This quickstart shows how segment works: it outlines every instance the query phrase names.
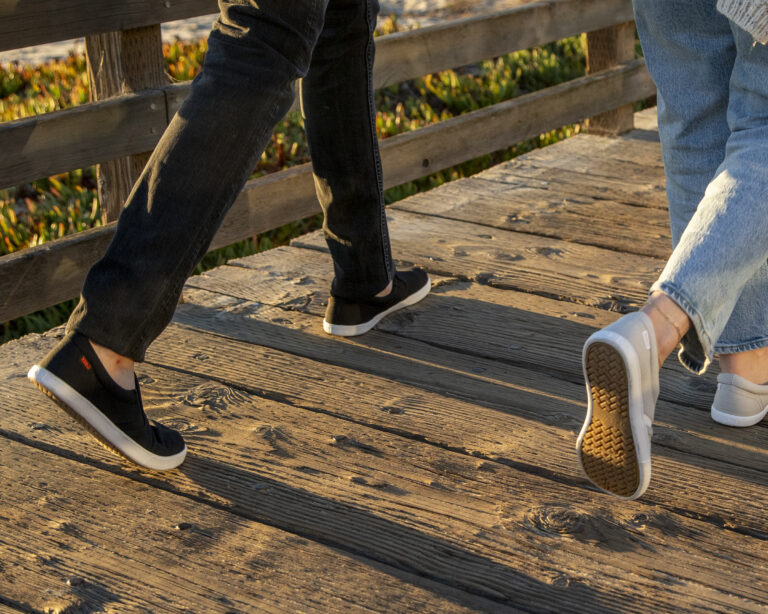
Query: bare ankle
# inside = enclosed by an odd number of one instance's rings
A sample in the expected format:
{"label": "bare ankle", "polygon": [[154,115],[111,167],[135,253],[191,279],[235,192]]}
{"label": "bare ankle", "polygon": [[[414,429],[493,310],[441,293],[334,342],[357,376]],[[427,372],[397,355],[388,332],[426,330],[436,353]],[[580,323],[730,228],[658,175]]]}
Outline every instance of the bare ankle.
{"label": "bare ankle", "polygon": [[686,313],[670,298],[666,294],[659,292],[654,292],[641,310],[651,319],[654,327],[658,351],[659,367],[661,367],[668,356],[677,346],[692,324]]}
{"label": "bare ankle", "polygon": [[740,376],[755,384],[764,385],[768,382],[768,348],[761,348],[757,349],[733,354],[722,354],[718,355],[719,364],[722,372],[735,374]]}
{"label": "bare ankle", "polygon": [[382,291],[375,295],[378,298],[387,296],[391,291],[393,287],[393,283],[391,280],[388,284]]}
{"label": "bare ankle", "polygon": [[135,373],[134,368],[135,364],[133,360],[127,357],[118,354],[112,350],[89,340],[100,361],[111,378],[121,387],[130,390],[135,388]]}

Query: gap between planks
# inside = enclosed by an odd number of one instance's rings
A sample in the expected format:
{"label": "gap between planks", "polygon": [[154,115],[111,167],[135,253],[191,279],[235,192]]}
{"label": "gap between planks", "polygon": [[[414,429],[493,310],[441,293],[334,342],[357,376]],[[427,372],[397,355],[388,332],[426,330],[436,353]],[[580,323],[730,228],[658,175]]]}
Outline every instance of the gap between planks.
{"label": "gap between planks", "polygon": [[[212,498],[251,518],[390,563],[479,594],[528,605],[541,612],[557,587],[569,589],[567,600],[573,611],[617,611],[620,601],[643,585],[642,594],[633,594],[638,610],[666,608],[671,600],[696,612],[730,606],[753,612],[765,597],[758,581],[747,583],[738,598],[722,590],[734,582],[727,574],[738,571],[743,579],[760,570],[765,553],[759,540],[713,529],[709,524],[679,517],[655,505],[642,502],[622,503],[576,486],[565,486],[500,465],[460,455],[333,418],[275,402],[224,386],[150,366],[147,370],[151,413],[182,429],[198,451],[182,469],[154,479],[153,486]],[[32,436],[50,438],[75,454],[94,455],[94,446],[67,423],[53,431]],[[202,335],[193,334],[186,344],[172,338],[157,343],[169,350],[195,352],[202,365],[214,361],[210,347],[183,347]],[[686,553],[686,566],[671,588],[653,592],[659,574],[679,576],[672,554],[682,547]],[[720,566],[711,556],[731,550],[743,558]],[[342,427],[348,442],[334,447],[325,442]],[[120,463],[113,456],[96,448],[98,460],[108,466]],[[36,392],[27,384],[14,392],[22,400]],[[271,369],[271,377],[284,378],[283,368]],[[238,367],[243,374],[254,372],[247,362]],[[561,535],[556,544],[547,545],[554,535]],[[596,538],[607,548],[593,548]],[[214,347],[223,340],[211,338]],[[659,556],[647,557],[649,549]]]}
{"label": "gap between planks", "polygon": [[[389,611],[390,605],[408,610],[443,612],[496,611],[500,606],[394,568],[342,552],[215,507],[83,463],[53,455],[7,439],[0,445],[0,461],[5,468],[35,466],[34,472],[4,471],[0,479],[5,494],[2,515],[13,529],[1,535],[3,597],[25,611],[85,611],[242,612],[257,609],[274,613],[290,611]],[[102,494],[95,498],[93,492],[98,485]]]}

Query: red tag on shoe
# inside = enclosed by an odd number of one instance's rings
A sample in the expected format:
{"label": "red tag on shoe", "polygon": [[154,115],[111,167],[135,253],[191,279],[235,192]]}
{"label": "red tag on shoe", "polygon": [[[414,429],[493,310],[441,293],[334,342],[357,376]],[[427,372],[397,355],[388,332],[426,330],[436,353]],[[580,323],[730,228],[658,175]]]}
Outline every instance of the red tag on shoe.
{"label": "red tag on shoe", "polygon": [[84,355],[81,358],[81,362],[83,365],[87,370],[91,370],[92,369],[91,365]]}

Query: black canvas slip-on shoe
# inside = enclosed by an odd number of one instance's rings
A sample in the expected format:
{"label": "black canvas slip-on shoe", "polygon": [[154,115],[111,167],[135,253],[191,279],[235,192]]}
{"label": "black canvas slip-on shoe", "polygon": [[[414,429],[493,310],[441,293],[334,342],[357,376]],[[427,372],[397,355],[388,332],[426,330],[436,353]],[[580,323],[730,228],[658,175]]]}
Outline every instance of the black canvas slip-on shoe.
{"label": "black canvas slip-on shoe", "polygon": [[431,288],[431,281],[427,273],[419,268],[407,271],[395,273],[392,290],[386,297],[372,298],[364,302],[353,302],[340,298],[332,296],[329,300],[323,324],[324,331],[332,335],[343,336],[353,336],[362,334],[370,330],[384,317],[398,310],[421,301],[429,292]]}
{"label": "black canvas slip-on shoe", "polygon": [[44,359],[29,370],[28,377],[36,386],[89,431],[102,445],[138,465],[152,470],[169,470],[178,466],[184,461],[187,450],[183,439],[178,432],[157,423],[150,423],[144,411],[138,381],[135,390],[128,390],[118,386],[105,370],[88,339],[78,332],[67,335]]}

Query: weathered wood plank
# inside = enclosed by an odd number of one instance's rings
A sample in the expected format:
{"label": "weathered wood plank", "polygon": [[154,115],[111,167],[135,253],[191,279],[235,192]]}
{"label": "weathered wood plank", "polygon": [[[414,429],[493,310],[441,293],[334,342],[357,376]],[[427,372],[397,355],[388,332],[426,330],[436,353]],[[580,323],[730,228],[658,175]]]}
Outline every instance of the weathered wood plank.
{"label": "weathered wood plank", "polygon": [[114,233],[116,222],[108,225],[80,232],[64,238],[0,257],[0,321],[6,321],[78,295],[88,269],[105,251]]}
{"label": "weathered wood plank", "polygon": [[14,0],[0,0],[0,51],[10,50],[30,46],[82,37],[87,35],[147,26],[174,20],[190,18],[218,12],[217,0],[73,0],[63,3],[56,0],[37,0],[33,2]]}
{"label": "weathered wood plank", "polygon": [[347,554],[183,496],[26,445],[2,438],[0,442],[0,481],[4,494],[0,514],[6,529],[0,535],[3,580],[0,599],[16,604],[23,611],[98,611],[229,612],[346,611],[363,612],[391,610],[445,612],[491,611],[491,603],[361,557]]}
{"label": "weathered wood plank", "polygon": [[509,175],[501,186],[480,176],[453,182],[393,204],[393,209],[467,222],[543,236],[630,253],[665,259],[671,254],[668,214],[664,210],[623,204],[606,198],[594,198],[546,181],[523,179],[513,182]]}
{"label": "weathered wood plank", "polygon": [[[381,37],[377,43],[377,60],[373,85],[378,88],[402,80],[478,61],[530,46],[547,42],[611,22],[619,14],[631,14],[631,4],[625,0],[549,0],[514,8],[496,15],[464,19],[442,25]],[[12,158],[26,152],[16,145],[23,136],[23,131],[12,123],[0,125],[0,138],[13,146],[0,153],[0,188],[45,176],[122,157],[114,151],[130,139],[129,126],[144,120],[132,114],[140,112],[130,108],[131,121],[119,131],[111,131],[108,138],[101,139],[84,150],[78,147],[81,131],[75,130],[70,116],[57,112],[26,120],[43,137],[53,121],[70,127],[66,139],[41,139],[50,143],[47,151],[38,152],[38,156],[49,161],[34,166],[31,158],[24,167],[14,166]],[[591,113],[602,111],[649,95],[656,89],[642,68],[637,74],[618,83],[607,80],[595,86],[599,102],[585,100],[581,111],[573,118],[550,125],[544,130],[582,119]],[[169,121],[189,92],[190,84],[169,88],[167,115]],[[129,110],[131,98],[122,98],[125,113]],[[13,19],[4,20],[3,6],[0,2],[0,25]],[[84,105],[82,110],[98,110],[98,105]],[[163,130],[159,130],[150,148],[157,142]],[[58,164],[51,169],[50,161],[59,159]],[[531,19],[535,19],[539,27],[531,27]],[[463,45],[454,45],[458,37],[463,41]],[[5,9],[13,15],[14,5]],[[140,153],[142,149],[132,149],[131,154]],[[124,25],[109,30],[126,29]],[[586,89],[581,97],[589,96]],[[605,91],[599,96],[602,87]]]}
{"label": "weathered wood plank", "polygon": [[153,149],[167,125],[165,97],[161,90],[148,90],[142,92],[29,118],[0,123],[0,140],[4,144],[0,151],[0,187],[4,187],[140,152]]}
{"label": "weathered wood plank", "polygon": [[397,135],[398,156],[384,160],[385,179],[392,186],[423,175],[457,164],[459,156],[466,160],[497,150],[560,126],[578,121],[596,110],[609,108],[624,101],[631,101],[643,96],[653,85],[642,61],[636,61],[619,68],[571,81],[472,112],[413,132]]}
{"label": "weathered wood plank", "polygon": [[[287,313],[282,310],[246,302],[223,311],[223,306],[234,299],[202,293],[186,294],[191,303],[178,310],[176,320],[194,330],[202,330],[316,360],[390,378],[396,381],[503,411],[512,411],[529,419],[569,429],[576,435],[584,416],[585,395],[582,382],[574,383],[553,375],[550,370],[525,368],[508,361],[484,358],[481,354],[455,351],[446,340],[441,344],[431,344],[399,336],[372,334],[341,347],[322,334],[319,319],[297,312]],[[726,464],[718,471],[732,473],[731,463],[760,472],[768,469],[768,454],[755,452],[766,447],[767,430],[755,429],[745,433],[739,432],[735,450],[722,443],[736,432],[711,422],[708,414],[697,409],[659,402],[657,414],[657,442],[663,446],[692,455],[703,455]],[[540,327],[551,327],[554,336],[559,323],[551,317]],[[199,367],[192,361],[196,368],[206,369],[200,374],[216,377],[209,365]],[[542,393],[560,399],[563,403],[537,398]],[[220,308],[214,322],[210,322],[213,304]],[[672,501],[681,501],[677,486],[672,491]],[[765,478],[753,473],[755,483],[763,483]],[[165,366],[173,366],[173,359],[166,358]],[[565,458],[572,459],[570,444]],[[692,438],[690,432],[694,427],[698,436]],[[663,454],[675,454],[666,449]]]}
{"label": "weathered wood plank", "polygon": [[[547,611],[553,598],[566,601],[571,611],[615,610],[624,600],[638,610],[661,609],[671,602],[684,611],[714,611],[732,606],[758,612],[767,595],[758,579],[764,571],[766,553],[760,539],[713,530],[710,525],[643,502],[621,502],[511,467],[484,461],[349,422],[342,424],[324,413],[308,412],[243,392],[173,372],[149,368],[145,390],[157,389],[165,401],[154,408],[177,416],[173,423],[183,429],[197,452],[180,471],[154,479],[154,486],[194,493],[196,498],[218,501],[244,515],[355,550],[499,600]],[[186,336],[186,343],[160,342],[169,352],[192,352],[198,357],[178,365],[207,364],[221,359],[195,334]],[[81,447],[63,433],[37,430],[27,439],[49,437],[58,445]],[[228,360],[227,376],[254,372],[251,366]],[[276,384],[286,379],[285,371],[261,367],[259,377],[273,377]],[[651,590],[660,576],[675,579],[661,591]],[[340,402],[330,388],[316,402]],[[336,445],[327,445],[331,434],[347,436]],[[507,440],[517,433],[495,432],[496,439]],[[596,539],[614,546],[605,549],[593,548]],[[679,551],[685,551],[685,565],[678,564]],[[735,593],[733,576],[742,578]],[[237,354],[250,363],[249,353]],[[623,550],[618,560],[613,549]]]}
{"label": "weathered wood plank", "polygon": [[[138,92],[149,89],[159,89],[168,84],[169,79],[165,71],[160,24],[89,36],[85,40],[90,95],[92,100],[96,101],[123,94]],[[136,152],[131,157],[103,162],[98,167],[98,193],[103,222],[116,221],[135,182],[149,159],[150,152]]]}
{"label": "weathered wood plank", "polygon": [[631,183],[639,183],[657,187],[664,187],[663,163],[659,144],[627,137],[614,139],[586,134],[581,134],[576,137],[559,142],[560,147],[555,156],[551,148],[543,148],[536,151],[536,165],[559,169],[602,177],[625,180]]}
{"label": "weathered wood plank", "polygon": [[[488,180],[512,183],[518,183],[522,181],[546,181],[552,190],[561,190],[595,198],[602,198],[626,204],[667,210],[667,201],[664,183],[651,183],[639,181],[633,182],[615,177],[593,175],[588,173],[547,166],[547,161],[540,165],[535,158],[526,156],[505,162],[479,173],[477,177]],[[608,167],[616,165],[609,158],[604,161]]]}
{"label": "weathered wood plank", "polygon": [[[401,33],[394,39],[403,43],[381,43],[378,52],[392,60],[392,65],[383,81],[388,84],[436,71],[459,66],[519,49],[530,47],[633,19],[631,3],[625,0],[547,0],[517,7],[494,14],[459,20],[457,25],[442,24],[425,28],[417,35],[412,32]],[[0,4],[0,51],[80,37],[85,35],[145,26],[218,12],[216,0],[176,0],[172,3],[155,0],[134,0],[116,1],[76,0],[63,5],[52,0],[37,0],[34,4],[3,0]],[[463,45],[454,45],[458,36]]]}
{"label": "weathered wood plank", "polygon": [[[622,203],[667,209],[662,156],[658,140],[652,141],[637,138],[634,132],[615,139],[609,139],[583,134],[559,142],[548,148],[536,150],[526,155],[495,166],[479,174],[481,178],[514,183],[527,179],[545,181],[554,189],[567,190],[574,194],[617,201]],[[650,133],[657,136],[657,132]]]}
{"label": "weathered wood plank", "polygon": [[[587,33],[587,74],[603,70],[634,59],[635,55],[635,25],[632,17],[627,22],[599,29]],[[613,136],[629,131],[633,128],[633,108],[630,103],[589,118],[588,124],[591,133]]]}
{"label": "weathered wood plank", "polygon": [[[639,307],[647,297],[647,290],[663,268],[663,260],[611,251],[590,246],[451,220],[419,215],[404,211],[391,211],[388,217],[393,251],[400,260],[416,264],[441,275],[479,281],[493,286],[518,290],[604,308],[627,310]],[[295,238],[292,245],[327,251],[321,231]]]}
{"label": "weathered wood plank", "polygon": [[[429,300],[383,321],[378,329],[464,353],[546,373],[582,386],[583,376],[580,359],[583,342],[591,333],[616,319],[617,314],[601,309],[554,300],[532,294],[433,277],[433,292]],[[291,311],[298,310],[317,316],[323,316],[333,274],[330,255],[284,247],[230,262],[229,265],[189,279],[187,288],[202,289]],[[680,365],[674,357],[670,357],[661,373],[661,399],[708,412],[715,390],[716,364],[706,378],[693,376]]]}
{"label": "weathered wood plank", "polygon": [[634,19],[631,3],[624,0],[546,0],[530,3],[491,15],[478,16],[421,29],[418,34],[414,32],[402,32],[377,40],[377,56],[382,62],[377,88],[442,70],[453,68],[523,49],[534,47],[560,39]]}
{"label": "weathered wood plank", "polygon": [[[648,78],[644,67],[638,64],[604,74],[538,92],[449,120],[428,128],[387,139],[381,144],[385,187],[416,178],[467,159],[529,137],[584,115],[591,102],[590,96],[605,97],[626,80],[645,83]],[[38,252],[31,252],[29,256],[13,254],[0,259],[0,294],[6,297],[0,310],[1,322],[76,296],[88,267],[62,280],[56,275],[60,261],[93,263],[102,252],[92,241],[103,243],[112,231],[111,227],[101,232],[85,236],[79,241],[66,239],[49,243],[44,247],[53,257],[51,266],[31,258]],[[318,212],[310,165],[304,165],[267,177],[249,182],[226,217],[211,247],[216,248]]]}

